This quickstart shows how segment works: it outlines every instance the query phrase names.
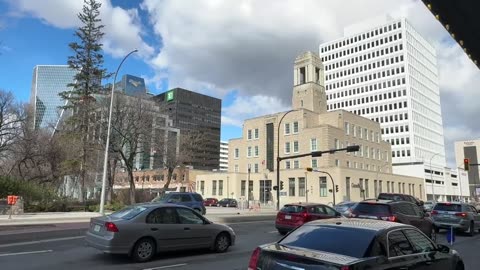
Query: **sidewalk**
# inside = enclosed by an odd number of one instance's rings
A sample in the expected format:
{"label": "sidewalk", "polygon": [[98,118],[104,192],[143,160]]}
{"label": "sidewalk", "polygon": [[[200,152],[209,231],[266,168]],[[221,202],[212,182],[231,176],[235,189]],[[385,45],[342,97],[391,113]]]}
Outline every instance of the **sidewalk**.
{"label": "sidewalk", "polygon": [[[50,213],[28,213],[20,215],[13,215],[10,220],[8,215],[0,215],[0,231],[6,230],[6,227],[14,226],[29,225],[61,224],[68,223],[88,223],[92,217],[97,217],[101,214],[94,212],[52,212]],[[234,217],[249,216],[255,216],[276,215],[276,210],[269,208],[266,209],[262,208],[254,210],[218,207],[207,207],[207,212],[205,216],[208,219],[215,222],[225,222],[226,217]]]}

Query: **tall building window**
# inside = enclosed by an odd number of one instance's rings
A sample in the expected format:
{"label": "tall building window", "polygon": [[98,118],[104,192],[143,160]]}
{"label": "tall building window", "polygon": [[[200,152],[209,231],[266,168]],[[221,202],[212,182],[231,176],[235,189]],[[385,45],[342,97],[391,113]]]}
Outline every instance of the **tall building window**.
{"label": "tall building window", "polygon": [[234,158],[237,159],[239,158],[239,150],[240,149],[236,148],[234,150]]}
{"label": "tall building window", "polygon": [[247,139],[250,140],[252,139],[252,130],[249,129],[247,132]]}
{"label": "tall building window", "polygon": [[294,153],[298,153],[299,151],[299,143],[298,141],[294,141],[293,144],[294,148],[293,146],[293,151]]}
{"label": "tall building window", "polygon": [[298,169],[299,167],[299,160],[295,160],[293,161],[294,167],[294,169]]}
{"label": "tall building window", "polygon": [[327,180],[325,176],[321,176],[319,179],[319,185],[320,189],[319,191],[320,197],[327,197]]}
{"label": "tall building window", "polygon": [[216,195],[217,191],[217,182],[218,181],[214,180],[212,182],[212,195]]}
{"label": "tall building window", "polygon": [[284,134],[286,135],[290,134],[290,123],[285,123],[284,128],[285,126],[284,130]]}
{"label": "tall building window", "polygon": [[364,195],[365,193],[365,198],[369,198],[369,179],[365,179],[365,186],[364,190],[365,188]]}
{"label": "tall building window", "polygon": [[312,168],[318,168],[318,163],[317,159],[313,159],[312,158],[311,163]]}
{"label": "tall building window", "polygon": [[236,164],[234,166],[234,172],[239,172],[239,166],[240,165]]}
{"label": "tall building window", "polygon": [[345,122],[344,125],[344,127],[346,135],[350,135],[350,124],[347,122]]}
{"label": "tall building window", "polygon": [[219,196],[223,196],[223,180],[219,180],[218,193]]}
{"label": "tall building window", "polygon": [[295,196],[295,178],[289,178],[289,196]]}
{"label": "tall building window", "polygon": [[247,148],[247,157],[251,157],[252,155],[252,148],[253,147],[249,146]]}
{"label": "tall building window", "polygon": [[312,138],[310,142],[311,144],[311,151],[317,151],[317,140],[316,138]]}
{"label": "tall building window", "polygon": [[346,200],[349,201],[351,200],[351,196],[350,192],[351,188],[351,181],[350,177],[346,177],[345,180],[346,196]]}
{"label": "tall building window", "polygon": [[294,122],[293,125],[293,133],[298,133],[299,131],[299,123],[298,122]]}
{"label": "tall building window", "polygon": [[285,168],[287,169],[291,169],[291,161],[288,161],[288,159],[285,163]]}
{"label": "tall building window", "polygon": [[339,149],[340,148],[340,144],[339,140],[335,138],[334,141],[334,147],[335,149]]}
{"label": "tall building window", "polygon": [[286,142],[285,145],[285,154],[289,154],[291,151],[290,146],[290,142]]}
{"label": "tall building window", "polygon": [[254,130],[254,137],[255,139],[259,139],[259,129],[257,128],[255,129]]}
{"label": "tall building window", "polygon": [[300,197],[304,197],[305,195],[306,184],[305,179],[304,177],[300,177],[299,180],[299,195]]}
{"label": "tall building window", "polygon": [[241,195],[242,197],[246,196],[246,180],[241,180]]}
{"label": "tall building window", "polygon": [[377,180],[374,180],[374,196],[377,197],[378,195],[378,184]]}
{"label": "tall building window", "polygon": [[204,194],[205,188],[205,181],[201,180],[203,181],[200,181],[200,189],[202,196]]}
{"label": "tall building window", "polygon": [[259,155],[259,148],[260,147],[256,146],[255,145],[254,150],[255,157],[258,157]]}

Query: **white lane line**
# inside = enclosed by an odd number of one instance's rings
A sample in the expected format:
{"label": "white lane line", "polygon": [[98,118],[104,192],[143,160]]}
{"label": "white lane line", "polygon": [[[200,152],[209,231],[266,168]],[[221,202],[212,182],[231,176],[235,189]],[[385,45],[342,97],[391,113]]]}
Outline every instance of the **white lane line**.
{"label": "white lane line", "polygon": [[273,234],[274,233],[278,233],[278,231],[276,229],[275,231],[271,231],[267,233]]}
{"label": "white lane line", "polygon": [[25,252],[12,253],[0,254],[0,257],[12,256],[21,255],[33,254],[46,253],[52,252],[54,250],[43,250],[39,251],[35,251]]}
{"label": "white lane line", "polygon": [[72,237],[58,238],[41,240],[35,241],[23,242],[8,244],[4,244],[0,245],[0,248],[17,246],[28,245],[53,242],[59,241],[63,241],[74,240],[84,238],[84,236],[75,236],[77,237]]}
{"label": "white lane line", "polygon": [[170,265],[157,267],[142,269],[145,270],[157,270],[162,269],[173,268],[187,265],[187,263],[184,263],[180,264]]}

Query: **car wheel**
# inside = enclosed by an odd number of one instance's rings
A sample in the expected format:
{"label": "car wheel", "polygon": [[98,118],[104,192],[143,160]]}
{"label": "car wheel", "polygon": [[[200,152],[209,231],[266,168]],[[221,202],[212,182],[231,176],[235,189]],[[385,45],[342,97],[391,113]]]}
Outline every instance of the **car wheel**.
{"label": "car wheel", "polygon": [[455,266],[455,270],[464,270],[464,266],[463,263],[457,263],[456,268]]}
{"label": "car wheel", "polygon": [[473,221],[469,223],[471,224],[470,225],[468,231],[466,232],[468,235],[469,236],[474,236],[475,232],[474,223]]}
{"label": "car wheel", "polygon": [[438,234],[440,230],[440,228],[435,226],[434,227],[435,234],[436,232]]}
{"label": "car wheel", "polygon": [[132,258],[137,262],[145,262],[150,260],[155,256],[156,252],[156,245],[155,241],[149,238],[143,238],[139,240],[138,240],[134,247],[132,251]]}
{"label": "car wheel", "polygon": [[230,236],[226,233],[221,233],[216,237],[215,241],[215,245],[214,248],[215,252],[219,253],[223,253],[227,251],[231,243],[230,242]]}

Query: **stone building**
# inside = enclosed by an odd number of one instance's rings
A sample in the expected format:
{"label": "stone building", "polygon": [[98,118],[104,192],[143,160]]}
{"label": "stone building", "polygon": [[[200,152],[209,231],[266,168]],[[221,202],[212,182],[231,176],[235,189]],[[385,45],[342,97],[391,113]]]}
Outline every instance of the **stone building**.
{"label": "stone building", "polygon": [[[392,166],[390,155],[391,147],[389,143],[381,140],[381,131],[379,123],[343,110],[339,110],[327,112],[327,105],[324,84],[324,70],[322,62],[317,53],[307,52],[295,58],[294,71],[294,82],[291,111],[262,116],[246,120],[243,126],[243,137],[229,140],[229,172],[198,175],[196,179],[197,191],[205,197],[214,197],[219,198],[230,197],[273,204],[277,201],[276,192],[272,190],[276,183],[276,172],[277,146],[281,158],[294,155],[341,148],[353,145],[360,145],[360,151],[351,153],[338,152],[317,157],[310,156],[282,161],[280,165],[280,181],[284,183],[280,195],[280,204],[303,201],[333,203],[333,191],[337,189],[335,201],[358,201],[365,198],[373,198],[381,192],[397,192],[411,194],[421,199],[425,198],[424,179],[391,174]],[[310,167],[321,172],[307,172],[305,167]]]}

